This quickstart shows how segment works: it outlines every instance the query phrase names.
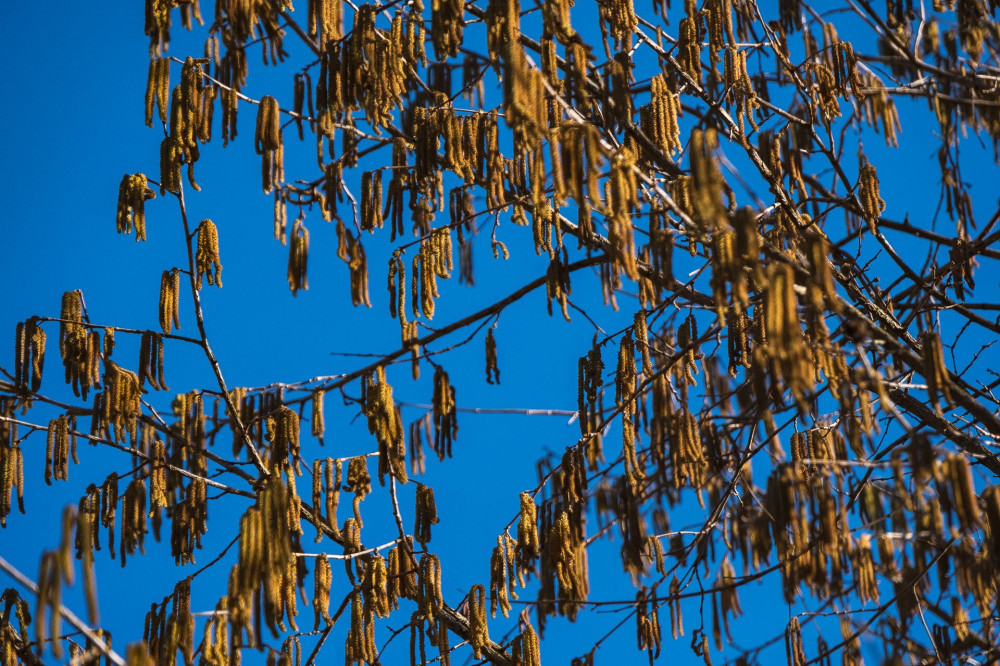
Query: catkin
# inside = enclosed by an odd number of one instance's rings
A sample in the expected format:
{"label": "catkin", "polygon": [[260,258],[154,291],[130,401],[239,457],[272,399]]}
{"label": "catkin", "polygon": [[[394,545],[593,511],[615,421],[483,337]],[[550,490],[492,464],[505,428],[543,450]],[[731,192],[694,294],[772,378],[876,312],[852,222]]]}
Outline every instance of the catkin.
{"label": "catkin", "polygon": [[197,228],[196,255],[197,289],[202,289],[202,277],[207,277],[207,281],[210,286],[214,284],[222,288],[221,274],[222,268],[219,252],[218,233],[215,223],[208,219],[204,219]]}
{"label": "catkin", "polygon": [[417,485],[415,518],[414,539],[425,546],[431,539],[431,526],[439,522],[432,488],[418,483]]}
{"label": "catkin", "polygon": [[858,183],[858,198],[861,204],[863,216],[869,227],[873,232],[879,216],[886,206],[885,202],[880,198],[879,183],[875,167],[869,163],[860,168]]}
{"label": "catkin", "polygon": [[291,242],[289,250],[287,273],[288,284],[293,296],[297,295],[298,290],[308,290],[307,265],[309,246],[309,233],[300,218],[294,224],[291,231]]}
{"label": "catkin", "polygon": [[162,272],[159,299],[159,321],[161,329],[164,334],[170,334],[173,327],[180,330],[179,314],[180,273],[176,268]]}
{"label": "catkin", "polygon": [[332,580],[332,573],[327,557],[320,555],[316,560],[314,571],[314,594],[312,603],[315,613],[314,630],[319,628],[321,619],[326,625],[333,624],[329,613],[330,591]]}
{"label": "catkin", "polygon": [[927,331],[923,336],[922,354],[923,368],[923,373],[927,382],[929,398],[935,409],[940,413],[939,398],[943,397],[947,405],[953,404],[950,385],[951,385],[950,374],[945,363],[943,348],[939,335],[932,331]]}
{"label": "catkin", "polygon": [[280,115],[280,110],[277,101],[274,97],[267,95],[262,98],[259,105],[255,133],[255,151],[262,156],[262,185],[264,193],[268,194],[284,180],[283,159],[283,148]]}
{"label": "catkin", "polygon": [[497,353],[496,342],[493,333],[492,326],[487,332],[485,343],[486,369],[486,379],[488,384],[500,384],[500,372],[497,362]]}
{"label": "catkin", "polygon": [[40,389],[44,364],[44,359],[46,344],[46,334],[35,318],[30,319],[17,325],[15,339],[15,386],[19,392],[36,392]]}
{"label": "catkin", "polygon": [[145,101],[145,125],[153,127],[154,107],[158,113],[159,120],[165,124],[167,120],[168,101],[170,92],[169,82],[170,58],[150,58]]}
{"label": "catkin", "polygon": [[473,648],[475,659],[482,659],[482,647],[490,642],[485,600],[486,594],[483,586],[478,584],[473,586],[468,595],[469,637],[468,639]]}
{"label": "catkin", "polygon": [[57,480],[68,480],[68,463],[70,458],[71,440],[73,449],[75,452],[75,436],[70,434],[70,419],[65,415],[61,415],[50,421],[47,430],[46,462],[45,469],[45,483],[50,486],[53,478]]}
{"label": "catkin", "polygon": [[125,174],[120,182],[116,219],[118,233],[130,233],[134,227],[137,241],[146,241],[145,211],[144,204],[146,200],[155,199],[155,192],[148,187],[146,175],[140,173],[132,175]]}

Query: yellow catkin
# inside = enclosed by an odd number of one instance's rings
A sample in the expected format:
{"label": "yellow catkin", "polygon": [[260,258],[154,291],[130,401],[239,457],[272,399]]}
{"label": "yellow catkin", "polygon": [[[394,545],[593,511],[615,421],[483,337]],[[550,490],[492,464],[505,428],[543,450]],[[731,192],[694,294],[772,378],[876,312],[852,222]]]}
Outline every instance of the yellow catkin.
{"label": "yellow catkin", "polygon": [[196,255],[197,288],[201,290],[203,277],[207,277],[207,281],[210,286],[214,284],[222,288],[221,274],[222,268],[219,252],[218,230],[215,224],[210,219],[204,219],[197,228]]}
{"label": "yellow catkin", "polygon": [[329,614],[330,590],[332,579],[332,574],[328,559],[321,554],[316,560],[314,571],[314,592],[312,604],[315,612],[314,629],[319,629],[321,620],[326,624],[331,624],[332,620]]}
{"label": "yellow catkin", "polygon": [[488,384],[500,384],[500,371],[497,362],[497,350],[495,338],[493,332],[493,328],[489,328],[487,332],[485,343],[486,369],[486,379]]}
{"label": "yellow catkin", "polygon": [[145,201],[155,198],[155,192],[147,186],[147,177],[141,173],[131,175],[126,174],[120,182],[116,219],[118,233],[128,233],[135,229],[136,241],[146,241]]}
{"label": "yellow catkin", "polygon": [[173,327],[180,330],[179,313],[180,279],[180,273],[176,268],[162,272],[158,306],[159,312],[159,321],[161,329],[164,334],[170,334]]}
{"label": "yellow catkin", "polygon": [[164,125],[167,121],[167,115],[169,95],[169,80],[170,58],[154,58],[150,58],[145,101],[145,122],[147,126],[153,127],[154,108],[158,113],[158,117]]}
{"label": "yellow catkin", "polygon": [[431,526],[439,522],[437,511],[434,499],[433,489],[422,484],[417,484],[414,538],[420,543],[425,545],[431,540]]}
{"label": "yellow catkin", "polygon": [[482,647],[490,642],[485,600],[486,594],[483,585],[474,585],[468,594],[469,635],[468,639],[473,648],[474,656],[478,659],[482,658]]}
{"label": "yellow catkin", "polygon": [[927,382],[930,401],[940,413],[939,400],[942,396],[948,405],[953,404],[951,392],[951,383],[950,374],[945,363],[943,347],[939,335],[932,331],[927,331],[923,336],[922,354],[923,368],[923,373]]}
{"label": "yellow catkin", "polygon": [[309,233],[301,219],[295,221],[291,233],[291,241],[289,251],[287,274],[288,283],[294,297],[298,291],[308,289],[307,266],[309,247]]}
{"label": "yellow catkin", "polygon": [[15,336],[15,385],[18,391],[25,392],[37,392],[41,386],[47,335],[36,318],[30,318],[17,326]]}
{"label": "yellow catkin", "polygon": [[861,167],[858,180],[858,191],[857,195],[861,205],[864,218],[870,229],[874,231],[879,216],[886,207],[885,202],[880,198],[879,183],[875,167],[869,163]]}
{"label": "yellow catkin", "polygon": [[262,155],[262,186],[264,191],[267,195],[284,180],[283,159],[283,147],[280,114],[280,110],[276,99],[269,95],[262,98],[259,105],[255,133],[255,147],[257,154]]}

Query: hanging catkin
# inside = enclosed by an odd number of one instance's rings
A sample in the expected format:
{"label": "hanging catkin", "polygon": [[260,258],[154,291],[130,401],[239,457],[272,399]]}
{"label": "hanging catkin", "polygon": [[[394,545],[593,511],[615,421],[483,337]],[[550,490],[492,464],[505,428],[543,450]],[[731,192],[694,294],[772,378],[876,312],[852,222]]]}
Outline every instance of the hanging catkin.
{"label": "hanging catkin", "polygon": [[210,286],[214,284],[222,288],[221,273],[222,267],[219,252],[218,232],[215,224],[210,219],[204,219],[197,228],[196,255],[197,289],[202,288],[202,278],[207,276],[207,281]]}
{"label": "hanging catkin", "polygon": [[173,327],[180,329],[179,316],[180,273],[176,268],[162,272],[159,296],[159,321],[161,329],[164,334],[170,334]]}

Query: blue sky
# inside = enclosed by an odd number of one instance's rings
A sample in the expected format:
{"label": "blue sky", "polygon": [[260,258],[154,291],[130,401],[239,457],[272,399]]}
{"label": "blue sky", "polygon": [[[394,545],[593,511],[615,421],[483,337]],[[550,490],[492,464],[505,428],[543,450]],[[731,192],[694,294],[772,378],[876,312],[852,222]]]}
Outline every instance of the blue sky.
{"label": "blue sky", "polygon": [[[140,2],[106,6],[64,2],[11,4],[0,28],[0,65],[6,89],[0,124],[5,130],[2,166],[5,248],[0,280],[9,287],[0,298],[0,329],[13,338],[15,324],[32,315],[57,316],[62,292],[82,288],[92,323],[156,330],[160,272],[186,262],[176,202],[168,195],[147,203],[147,243],[114,233],[114,213],[120,176],[141,171],[157,178],[160,130],[142,124],[148,47]],[[390,250],[385,234],[367,240],[372,309],[351,307],[346,266],[336,257],[335,230],[314,210],[304,218],[311,233],[309,290],[293,298],[284,279],[288,252],[271,236],[271,199],[259,191],[259,159],[252,147],[254,110],[243,106],[238,139],[224,150],[217,137],[203,152],[195,171],[203,192],[186,191],[191,221],[210,218],[219,226],[224,288],[202,290],[208,332],[229,386],[255,386],[349,372],[370,360],[331,353],[384,354],[399,347],[398,324],[387,316],[385,273]],[[442,524],[435,526],[432,549],[442,557],[445,597],[454,605],[474,583],[488,583],[489,555],[499,532],[518,512],[518,492],[536,486],[534,462],[548,451],[558,456],[580,436],[568,416],[521,416],[461,413],[454,459],[439,464],[430,453],[424,482],[434,487]],[[496,328],[502,385],[484,383],[483,332],[444,357],[461,407],[575,410],[576,359],[588,351],[595,328],[576,311],[571,324],[545,314],[544,291],[536,291],[503,311]],[[0,555],[34,577],[40,551],[57,546],[60,507],[76,503],[89,483],[99,483],[109,471],[129,472],[132,460],[120,452],[80,445],[81,465],[70,467],[70,481],[46,488],[42,483],[45,437],[37,433],[24,442],[28,516],[12,515],[0,540]],[[863,150],[878,168],[889,219],[925,220],[937,202],[936,142],[930,116],[919,105],[900,102],[903,130],[898,149],[890,151],[869,131]],[[143,614],[189,571],[174,568],[167,544],[149,540],[146,553],[123,570],[100,554],[98,575],[103,625],[112,631],[118,651],[141,637]],[[474,242],[476,286],[443,281],[433,326],[447,323],[492,302],[545,272],[548,259],[534,255],[529,232],[502,220],[498,233],[513,253],[508,262],[491,258],[488,227]],[[780,632],[791,613],[775,580],[744,590],[741,604],[750,617],[734,623],[735,639],[746,646]],[[543,649],[545,663],[565,663],[621,621],[622,612],[585,613],[577,624],[551,618]],[[327,395],[325,449],[310,441],[304,457],[347,456],[373,451],[376,444],[354,409]],[[596,546],[590,556],[592,599],[620,600],[635,596],[617,558],[618,540]],[[637,301],[623,294],[618,314],[600,304],[597,274],[575,275],[573,299],[605,333],[630,325]],[[213,384],[211,369],[197,351],[173,342],[166,350],[166,379],[175,393]],[[406,425],[420,417],[431,398],[433,368],[424,362],[420,381],[410,381],[408,363],[389,370]],[[211,505],[209,529],[197,566],[210,561],[233,537],[246,501],[226,497]],[[989,149],[978,149],[972,139],[966,172],[977,195],[977,220],[993,213],[997,172]],[[290,107],[294,66],[265,71],[254,49],[247,95],[273,94]],[[384,543],[395,536],[387,494],[378,487],[367,501],[366,544]],[[297,141],[291,127],[285,132],[288,179],[316,177],[314,145]],[[195,590],[194,610],[210,610],[224,590],[231,557],[200,578]],[[616,663],[616,649],[636,657],[634,622],[630,619],[599,651],[597,663]],[[670,642],[667,609],[663,611],[665,663],[700,663],[682,639]],[[50,330],[45,391],[64,398],[54,327]],[[201,37],[191,38],[177,25],[171,55],[201,54]],[[980,295],[993,298],[1000,278],[990,264],[976,277]],[[696,506],[672,514],[673,530],[699,525],[704,514]],[[123,363],[138,356],[138,340],[119,334],[114,358]],[[181,304],[181,334],[196,334],[189,296]],[[38,407],[28,419],[40,424],[57,415]],[[697,624],[698,605],[685,606],[689,633]],[[345,583],[335,566],[334,603],[342,597]],[[514,624],[500,620],[490,629],[495,640]],[[407,521],[412,515],[412,484],[403,493]],[[66,600],[81,616],[83,609],[77,589]],[[617,345],[608,345],[603,356],[611,371]],[[339,660],[340,636],[323,653]],[[917,266],[925,257],[904,244],[903,249]],[[165,410],[170,395],[148,397]],[[387,623],[394,628],[405,620],[406,609]],[[605,445],[617,452],[614,425]],[[299,618],[311,628],[311,610]],[[448,337],[448,345],[464,339],[467,334]],[[357,397],[356,382],[346,392]]]}

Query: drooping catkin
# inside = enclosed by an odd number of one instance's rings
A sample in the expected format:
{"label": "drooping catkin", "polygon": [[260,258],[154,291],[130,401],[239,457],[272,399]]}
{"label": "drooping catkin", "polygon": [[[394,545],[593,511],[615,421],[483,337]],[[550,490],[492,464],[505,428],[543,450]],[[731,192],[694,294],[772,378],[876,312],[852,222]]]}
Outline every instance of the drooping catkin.
{"label": "drooping catkin", "polygon": [[105,361],[104,390],[99,396],[98,413],[94,415],[99,424],[99,431],[109,430],[115,441],[135,441],[137,432],[137,420],[141,412],[141,386],[136,374],[110,361]]}
{"label": "drooping catkin", "polygon": [[45,469],[45,483],[50,486],[53,478],[57,480],[68,480],[68,464],[72,447],[73,451],[72,458],[76,459],[75,450],[76,441],[70,430],[70,419],[67,415],[63,414],[49,422],[47,429],[46,462]]}
{"label": "drooping catkin", "polygon": [[486,374],[487,383],[500,385],[500,371],[497,362],[497,348],[492,326],[487,332],[485,340]]}
{"label": "drooping catkin", "polygon": [[514,639],[511,650],[512,662],[518,666],[541,666],[540,656],[539,639],[537,634],[530,624],[526,624],[522,633]]}
{"label": "drooping catkin", "polygon": [[371,492],[371,478],[367,466],[367,458],[362,456],[351,459],[348,465],[347,479],[345,489],[352,491],[355,495],[353,501],[354,518],[358,528],[363,527],[363,522],[360,513],[360,504],[367,494]]}
{"label": "drooping catkin", "polygon": [[417,484],[415,518],[414,539],[425,546],[431,539],[431,526],[439,522],[432,488],[419,483]]}
{"label": "drooping catkin", "polygon": [[950,374],[945,363],[943,347],[939,335],[932,331],[926,331],[922,337],[922,350],[923,372],[928,388],[928,396],[935,410],[940,411],[939,398],[943,397],[947,405],[952,405],[951,383]]}
{"label": "drooping catkin", "polygon": [[277,100],[269,95],[262,97],[259,105],[255,133],[255,151],[262,156],[262,185],[264,193],[268,194],[284,180],[282,135],[279,106]]}
{"label": "drooping catkin", "polygon": [[383,367],[378,367],[374,377],[361,379],[366,388],[365,413],[368,418],[369,432],[375,435],[378,442],[379,457],[378,470],[380,484],[384,485],[385,475],[389,474],[405,484],[408,480],[405,460],[406,446],[401,413],[394,401],[392,387],[387,381]]}
{"label": "drooping catkin", "polygon": [[127,556],[133,555],[138,547],[140,552],[144,554],[144,537],[147,532],[146,493],[146,482],[139,477],[130,481],[122,500],[122,522],[120,542],[120,551],[121,565],[125,566]]}
{"label": "drooping catkin", "polygon": [[146,241],[145,209],[144,205],[145,201],[155,198],[155,192],[149,188],[146,176],[141,173],[131,175],[127,174],[123,176],[120,184],[116,216],[117,233],[130,233],[134,226],[136,241]]}
{"label": "drooping catkin", "polygon": [[26,322],[17,324],[15,339],[15,388],[20,392],[37,392],[40,388],[42,377],[46,344],[46,335],[36,318],[29,318]]}
{"label": "drooping catkin", "polygon": [[76,290],[63,293],[60,316],[60,351],[65,369],[65,382],[72,385],[74,394],[85,399],[90,388],[98,384],[100,348],[97,331],[91,333],[84,324],[83,292]]}
{"label": "drooping catkin", "polygon": [[451,457],[452,440],[457,438],[458,429],[457,414],[455,404],[455,388],[450,385],[447,374],[441,366],[437,366],[435,370],[433,400],[432,398],[434,429],[434,449],[441,461],[447,457]]}
{"label": "drooping catkin", "polygon": [[162,272],[159,299],[159,321],[161,329],[164,334],[170,334],[172,327],[180,330],[179,315],[180,273],[176,268]]}
{"label": "drooping catkin", "polygon": [[793,617],[790,622],[785,631],[785,635],[786,657],[788,666],[804,666],[807,661],[803,648],[800,624],[797,617]]}
{"label": "drooping catkin", "polygon": [[209,219],[203,219],[197,228],[196,255],[197,288],[201,290],[203,277],[207,277],[207,281],[210,286],[214,284],[221,288],[222,284],[221,275],[222,267],[219,252],[218,232],[215,224]]}
{"label": "drooping catkin", "polygon": [[293,295],[296,297],[298,290],[308,290],[307,266],[309,247],[309,232],[304,225],[301,218],[295,221],[291,231],[291,240],[289,251],[287,274],[288,283]]}
{"label": "drooping catkin", "polygon": [[431,25],[431,34],[436,56],[439,61],[456,56],[463,40],[465,6],[463,0],[432,0]]}
{"label": "drooping catkin", "polygon": [[320,555],[316,560],[314,571],[314,594],[312,603],[315,613],[314,630],[319,628],[321,619],[326,625],[333,624],[329,613],[330,591],[332,580],[331,568],[327,557]]}
{"label": "drooping catkin", "polygon": [[660,654],[661,634],[657,603],[651,599],[655,597],[655,585],[652,590],[648,590],[644,587],[636,594],[636,607],[637,641],[639,650],[647,650],[651,661],[656,659]]}
{"label": "drooping catkin", "polygon": [[146,380],[155,390],[169,390],[163,377],[163,343],[159,334],[152,331],[144,331],[141,338],[138,371],[138,378],[140,390],[144,390]]}
{"label": "drooping catkin", "polygon": [[145,125],[153,127],[154,107],[158,114],[160,121],[165,124],[167,120],[168,103],[170,92],[169,82],[170,58],[158,58],[154,57],[150,59],[145,100]]}
{"label": "drooping catkin", "polygon": [[399,597],[415,600],[418,595],[418,565],[412,553],[412,541],[408,540],[407,542],[396,546],[390,550],[387,565],[387,594],[391,601]]}
{"label": "drooping catkin", "polygon": [[325,433],[324,404],[325,390],[321,389],[316,389],[311,394],[311,435],[321,439]]}
{"label": "drooping catkin", "polygon": [[476,659],[482,658],[482,647],[490,642],[485,600],[486,596],[485,590],[482,585],[477,584],[472,587],[468,595],[469,641],[473,648],[474,655]]}
{"label": "drooping catkin", "polygon": [[858,180],[858,198],[861,204],[864,218],[871,230],[875,231],[877,219],[886,206],[885,201],[881,200],[879,189],[879,182],[875,168],[872,164],[868,163],[861,167]]}

